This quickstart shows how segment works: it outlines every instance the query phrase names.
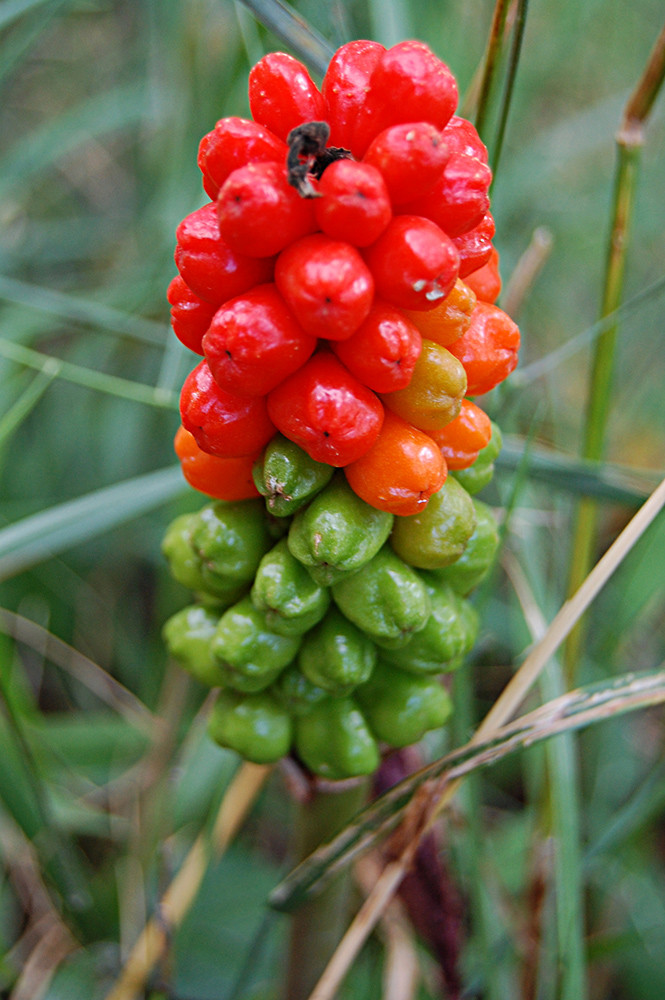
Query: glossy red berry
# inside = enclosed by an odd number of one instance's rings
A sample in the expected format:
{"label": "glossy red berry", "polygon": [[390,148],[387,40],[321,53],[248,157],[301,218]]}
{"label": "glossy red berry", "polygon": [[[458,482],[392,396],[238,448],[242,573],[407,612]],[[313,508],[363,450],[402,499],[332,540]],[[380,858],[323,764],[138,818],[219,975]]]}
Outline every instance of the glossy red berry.
{"label": "glossy red berry", "polygon": [[[416,122],[394,126],[379,134],[372,142],[364,156],[363,161],[376,167],[382,174],[389,192],[391,202],[396,206],[426,194],[433,188],[441,176],[449,157],[448,149],[439,130],[428,122]],[[419,211],[409,214],[424,214]]]}
{"label": "glossy red berry", "polygon": [[494,219],[489,211],[475,228],[460,236],[452,238],[459,254],[460,262],[459,277],[463,279],[483,266],[489,261],[493,247],[491,242],[495,232]]}
{"label": "glossy red berry", "polygon": [[244,294],[225,303],[216,313],[204,338],[203,347],[206,359],[216,382],[228,392],[241,396],[264,396],[306,362],[316,348],[316,339],[304,332],[279,294],[273,283],[255,287]]}
{"label": "glossy red berry", "polygon": [[331,345],[334,352],[350,372],[364,384],[376,392],[388,393],[404,388],[408,385],[422,348],[422,338],[416,326],[394,307],[380,301],[375,302],[367,318],[360,327],[348,340],[336,342]]}
{"label": "glossy red berry", "polygon": [[501,293],[502,284],[499,269],[499,253],[493,246],[487,263],[467,277],[466,284],[475,294],[478,300],[494,304]]}
{"label": "glossy red berry", "polygon": [[252,69],[249,75],[249,103],[253,118],[284,141],[292,129],[304,122],[325,120],[326,110],[324,99],[311,78],[305,66],[290,55],[280,52],[266,54]]}
{"label": "glossy red berry", "polygon": [[262,125],[239,117],[228,117],[217,122],[214,130],[205,135],[199,144],[198,163],[203,175],[203,186],[210,197],[214,200],[227,177],[235,170],[250,163],[272,161],[284,164],[288,153],[288,146]]}
{"label": "glossy red berry", "polygon": [[295,314],[303,329],[314,336],[334,340],[345,340],[357,329],[369,313],[374,293],[374,283],[371,273],[357,250],[347,243],[333,240],[321,233],[298,240],[282,252],[276,264],[275,279],[278,289]]}
{"label": "glossy red berry", "polygon": [[448,123],[443,131],[443,136],[451,154],[456,153],[478,158],[484,163],[488,163],[488,150],[480,138],[476,129],[472,123],[461,117],[453,116]]}
{"label": "glossy red berry", "polygon": [[275,435],[275,429],[268,416],[265,398],[238,397],[227,392],[217,385],[206,362],[202,361],[186,379],[181,392],[180,407],[182,424],[195,438],[199,448],[210,454],[225,458],[231,458],[255,454]]}
{"label": "glossy red berry", "polygon": [[167,299],[171,307],[171,322],[174,333],[181,342],[192,351],[199,354],[203,354],[201,341],[209,326],[216,309],[216,307],[196,296],[186,284],[181,277],[177,276],[170,282],[167,292]]}
{"label": "glossy red berry", "polygon": [[365,258],[374,277],[377,294],[400,308],[424,311],[434,308],[452,289],[458,276],[459,260],[457,251],[450,238],[428,219],[407,215],[395,216],[380,238],[365,250]]}
{"label": "glossy red berry", "polygon": [[401,209],[410,214],[421,215],[432,220],[452,238],[468,232],[479,224],[489,209],[489,199],[488,192],[492,177],[489,167],[477,158],[455,153],[450,157],[433,189],[430,193],[404,204]]}
{"label": "glossy red berry", "polygon": [[347,465],[367,452],[378,436],[383,420],[383,407],[375,395],[348,372],[332,354],[325,351],[315,355],[297,372],[272,391],[268,398],[268,414],[282,434],[301,447],[316,461],[339,467]]}
{"label": "glossy red berry", "polygon": [[364,247],[375,241],[385,229],[392,216],[389,193],[383,176],[373,165],[342,159],[332,163],[323,173],[318,188],[320,196],[315,202],[315,215],[318,226],[326,235],[336,240],[342,240],[358,247]]}
{"label": "glossy red berry", "polygon": [[331,129],[329,141],[331,145],[349,149],[357,159],[361,158],[364,148],[358,148],[354,141],[354,134],[359,113],[364,104],[371,75],[386,49],[375,41],[359,40],[348,43],[337,50],[330,61],[322,85],[322,93],[326,103],[326,117]]}
{"label": "glossy red berry", "polygon": [[275,261],[242,254],[231,248],[220,234],[215,203],[209,203],[188,216],[181,222],[176,231],[177,244],[175,254],[175,261],[181,276],[189,288],[201,299],[216,306],[260,283],[271,280]]}
{"label": "glossy red berry", "polygon": [[294,188],[289,185],[285,167],[272,161],[247,165],[235,171],[228,177],[220,191],[217,203],[219,226],[222,237],[238,252],[253,257],[268,257],[278,253],[292,242],[316,229],[313,201],[301,198]]}
{"label": "glossy red berry", "polygon": [[371,75],[367,95],[359,113],[354,135],[355,148],[364,153],[375,136],[385,129],[401,123],[427,121],[441,130],[447,124],[455,109],[458,97],[456,81],[448,68],[422,41],[406,41],[397,44],[382,54]]}

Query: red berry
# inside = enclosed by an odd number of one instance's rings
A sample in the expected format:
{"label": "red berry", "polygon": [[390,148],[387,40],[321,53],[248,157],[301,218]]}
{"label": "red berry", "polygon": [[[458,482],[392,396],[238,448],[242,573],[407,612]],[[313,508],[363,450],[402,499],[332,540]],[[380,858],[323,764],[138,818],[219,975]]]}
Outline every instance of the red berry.
{"label": "red berry", "polygon": [[266,54],[252,69],[249,75],[249,102],[252,115],[256,121],[267,128],[279,138],[285,140],[292,129],[304,122],[325,120],[326,111],[325,102],[304,65],[290,55],[280,52]]}
{"label": "red berry", "polygon": [[180,406],[182,425],[194,436],[199,447],[205,452],[224,458],[230,458],[256,454],[274,435],[275,429],[268,416],[265,398],[250,398],[233,395],[220,388],[214,380],[207,363],[203,360],[186,379],[181,392]]}
{"label": "red berry", "polygon": [[381,57],[385,52],[385,48],[377,42],[362,40],[350,42],[337,50],[330,62],[323,80],[322,91],[327,107],[326,117],[331,129],[329,141],[331,145],[349,149],[358,160],[365,150],[356,148],[353,138],[358,115],[365,101],[371,75]]}
{"label": "red berry", "polygon": [[452,238],[468,232],[479,224],[489,209],[489,199],[488,192],[492,177],[489,167],[476,158],[454,153],[448,161],[438,181],[430,193],[401,206],[402,210],[410,214],[421,215],[432,220]]}
{"label": "red berry", "polygon": [[428,219],[407,215],[402,215],[394,218],[380,238],[365,250],[365,258],[374,277],[377,294],[401,308],[423,311],[433,309],[452,289],[458,276],[459,260],[457,251],[451,239]]}
{"label": "red berry", "polygon": [[278,258],[275,273],[275,280],[280,292],[293,311],[305,331],[317,337],[336,340],[347,339],[360,325],[370,311],[374,290],[374,283],[371,273],[357,250],[347,243],[332,240],[320,233],[302,239],[288,247]]}
{"label": "red berry", "polygon": [[285,167],[274,162],[253,163],[236,170],[227,178],[219,193],[217,205],[220,232],[224,239],[238,252],[253,257],[270,257],[294,241],[316,229],[313,201],[301,198],[294,188],[289,185]]}
{"label": "red berry", "polygon": [[499,254],[493,246],[487,263],[467,277],[466,284],[475,294],[478,300],[494,304],[501,293],[502,284],[499,269]]}
{"label": "red berry", "polygon": [[518,327],[509,316],[497,307],[491,304],[479,302],[471,317],[471,323],[467,332],[447,349],[462,363],[467,375],[467,392],[470,396],[481,395],[490,391],[510,374],[517,365],[520,342],[520,333]]}
{"label": "red berry", "polygon": [[491,241],[495,233],[495,226],[492,214],[489,211],[475,228],[464,234],[452,239],[459,253],[460,265],[459,277],[464,279],[469,275],[482,267],[489,261],[493,247]]}
{"label": "red berry", "polygon": [[375,302],[367,318],[356,332],[347,340],[331,344],[333,351],[353,375],[375,392],[389,393],[407,387],[422,348],[422,338],[414,324],[395,308],[382,302]]}
{"label": "red berry", "polygon": [[279,294],[274,284],[265,284],[225,303],[216,313],[203,342],[205,356],[216,383],[228,392],[241,396],[264,396],[306,362],[316,348],[316,339],[305,333]]}
{"label": "red berry", "polygon": [[[425,194],[432,189],[441,176],[450,154],[439,130],[427,122],[418,122],[397,125],[379,134],[372,142],[364,157],[364,162],[375,166],[383,175],[392,203],[398,205]],[[418,212],[409,214],[424,214]]]}
{"label": "red berry", "polygon": [[274,260],[261,260],[243,255],[230,247],[220,235],[215,204],[209,203],[188,216],[181,222],[176,231],[177,244],[175,254],[176,265],[187,286],[201,299],[216,306],[260,283],[272,280]]}
{"label": "red berry", "polygon": [[418,41],[405,41],[393,46],[382,55],[372,73],[365,102],[359,112],[354,134],[355,156],[357,150],[364,153],[375,136],[391,126],[407,122],[428,122],[440,129],[444,128],[454,112],[458,97],[457,87],[454,77],[446,65],[433,54],[426,44]]}
{"label": "red berry", "polygon": [[321,197],[315,200],[315,215],[318,226],[328,237],[350,243],[355,246],[364,247],[375,241],[387,226],[392,216],[389,194],[381,173],[372,165],[345,159],[334,162],[326,168],[319,183],[319,193]]}
{"label": "red berry", "polygon": [[206,191],[213,200],[217,197],[219,190],[229,175],[235,170],[252,162],[276,161],[284,165],[288,151],[287,145],[260,124],[237,117],[228,117],[217,122],[214,130],[205,135],[199,144],[198,163],[203,175],[203,184]]}
{"label": "red berry", "polygon": [[443,137],[451,152],[479,158],[484,163],[488,163],[488,150],[480,138],[476,129],[470,121],[454,115],[443,130]]}
{"label": "red berry", "polygon": [[195,489],[217,499],[232,501],[254,498],[260,496],[253,482],[252,469],[256,456],[246,456],[235,458],[222,458],[206,453],[199,448],[193,435],[181,426],[175,435],[174,448],[180,461],[184,479]]}
{"label": "red berry", "polygon": [[272,391],[268,398],[268,413],[282,434],[304,449],[314,460],[338,467],[344,466],[359,458],[368,451],[378,436],[383,420],[383,408],[376,396],[349,373],[331,353],[325,351],[315,355],[297,372]]}
{"label": "red berry", "polygon": [[195,353],[203,354],[203,349],[201,345],[202,338],[206,332],[214,315],[216,307],[198,298],[189,288],[179,275],[170,282],[167,292],[167,299],[171,307],[171,322],[174,333],[183,344]]}

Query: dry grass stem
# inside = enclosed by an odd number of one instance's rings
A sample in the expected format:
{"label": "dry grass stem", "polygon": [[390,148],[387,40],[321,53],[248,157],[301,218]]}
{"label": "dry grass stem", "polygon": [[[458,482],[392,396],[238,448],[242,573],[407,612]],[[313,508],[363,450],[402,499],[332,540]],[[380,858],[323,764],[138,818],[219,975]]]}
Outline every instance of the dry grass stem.
{"label": "dry grass stem", "polygon": [[[210,844],[206,835],[202,832],[195,841],[178,872],[160,902],[157,915],[149,920],[135,944],[118,980],[107,995],[105,1000],[135,1000],[141,994],[152,971],[165,952],[170,935],[180,924],[194,902],[211,858]],[[219,857],[238,831],[269,773],[271,768],[243,762],[228,788],[220,806],[214,828],[213,841],[215,854]]]}
{"label": "dry grass stem", "polygon": [[[665,504],[665,480],[663,480],[597,564],[574,596],[566,602],[493,706],[468,744],[472,746],[498,734],[518,708],[548,662],[592,601],[657,515]],[[352,963],[398,888],[411,862],[421,836],[430,829],[436,818],[453,797],[465,773],[471,769],[468,761],[443,773],[440,778],[421,787],[427,790],[427,803],[417,793],[401,825],[411,824],[414,832],[398,859],[386,865],[372,892],[352,922],[308,1000],[332,1000]],[[544,713],[549,717],[560,715],[562,704],[574,696],[567,695],[523,717],[512,726],[505,727],[505,735],[529,722],[542,719]],[[624,705],[644,707],[662,702],[665,696],[662,690],[651,694],[642,690],[638,680],[635,693],[624,700]],[[600,705],[578,714],[576,718],[580,724],[612,715],[617,709]],[[565,718],[554,719],[540,731],[543,738],[567,731],[571,727]],[[476,758],[491,760],[496,752],[490,747]],[[529,745],[522,736],[514,736],[517,745]]]}
{"label": "dry grass stem", "polygon": [[553,238],[551,232],[545,227],[539,227],[534,230],[530,243],[518,261],[507,284],[501,300],[502,309],[512,317],[516,317],[528,293],[537,277],[550,255],[553,244]]}

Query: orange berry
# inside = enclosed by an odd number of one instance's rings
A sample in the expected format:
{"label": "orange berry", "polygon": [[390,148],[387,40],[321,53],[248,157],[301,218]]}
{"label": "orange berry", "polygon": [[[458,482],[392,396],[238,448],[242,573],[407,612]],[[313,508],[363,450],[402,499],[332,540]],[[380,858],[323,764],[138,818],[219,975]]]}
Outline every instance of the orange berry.
{"label": "orange berry", "polygon": [[423,337],[445,347],[459,339],[468,329],[473,311],[477,305],[476,295],[465,283],[458,279],[449,295],[433,309],[426,312],[420,312],[404,309],[400,310],[415,324]]}
{"label": "orange berry", "polygon": [[174,441],[175,452],[180,460],[183,474],[190,486],[199,491],[216,499],[232,501],[254,498],[259,496],[252,477],[252,467],[257,455],[229,458],[215,456],[201,450],[192,434],[181,426],[177,432]]}
{"label": "orange berry", "polygon": [[473,313],[470,328],[458,341],[450,346],[449,351],[462,363],[467,375],[467,395],[472,396],[481,395],[490,391],[510,374],[517,365],[520,342],[520,333],[518,327],[509,316],[497,307],[480,301]]}
{"label": "orange berry", "polygon": [[430,432],[430,436],[439,446],[449,468],[457,470],[467,468],[475,461],[479,452],[490,442],[492,431],[490,418],[481,409],[469,400],[465,399],[458,417],[441,430]]}
{"label": "orange berry", "polygon": [[377,509],[398,515],[406,516],[418,513],[426,507],[431,495],[439,490],[447,478],[447,467],[440,450],[429,436],[387,410],[379,436],[370,450],[359,459],[343,468],[350,486],[359,497]]}
{"label": "orange berry", "polygon": [[488,263],[478,270],[467,276],[465,280],[466,284],[475,294],[478,300],[489,303],[494,304],[500,295],[502,284],[499,272],[499,254],[493,246]]}

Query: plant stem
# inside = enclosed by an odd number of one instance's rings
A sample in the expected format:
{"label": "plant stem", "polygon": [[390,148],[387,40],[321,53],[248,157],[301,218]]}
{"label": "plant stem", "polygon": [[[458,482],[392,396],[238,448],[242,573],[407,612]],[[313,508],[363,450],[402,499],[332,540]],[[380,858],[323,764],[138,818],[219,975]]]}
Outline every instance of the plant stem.
{"label": "plant stem", "polygon": [[[657,40],[643,74],[627,104],[617,138],[617,164],[615,176],[611,230],[607,253],[604,286],[600,314],[601,319],[619,308],[623,294],[625,262],[633,211],[639,165],[644,138],[644,125],[665,76],[665,27]],[[588,403],[582,457],[598,462],[603,458],[610,405],[618,323],[614,323],[596,341],[590,379]],[[598,508],[593,500],[586,498],[578,506],[574,534],[568,590],[569,597],[579,588],[591,568],[597,539]],[[565,647],[565,672],[568,685],[573,685],[583,639],[583,624],[579,623],[570,636]]]}
{"label": "plant stem", "polygon": [[[308,900],[297,910],[292,919],[290,948],[285,996],[286,1000],[307,1000],[338,944],[347,925],[351,885],[350,871],[346,870],[334,878],[320,894]],[[365,804],[368,790],[368,780],[362,779],[350,787],[337,790],[316,791],[308,801],[299,803],[296,828],[296,847],[298,861],[303,860],[325,841],[335,835]]]}
{"label": "plant stem", "polygon": [[475,119],[475,124],[481,139],[485,140],[485,136],[490,99],[492,90],[499,64],[504,40],[504,27],[511,0],[497,0],[494,11],[487,44],[483,74]]}
{"label": "plant stem", "polygon": [[512,101],[514,86],[518,68],[526,22],[526,18],[528,6],[528,0],[518,0],[516,19],[511,47],[508,70],[497,130],[491,157],[491,164],[493,175],[496,175],[503,144],[508,117]]}

